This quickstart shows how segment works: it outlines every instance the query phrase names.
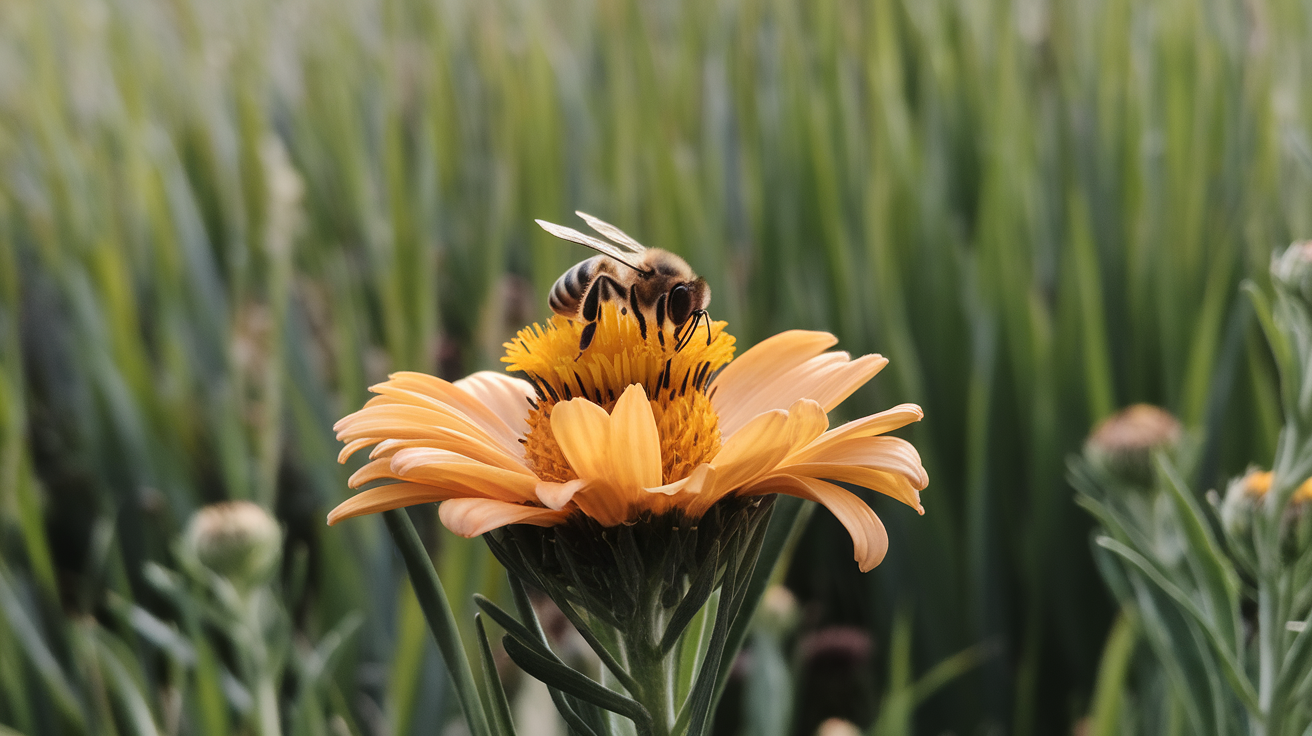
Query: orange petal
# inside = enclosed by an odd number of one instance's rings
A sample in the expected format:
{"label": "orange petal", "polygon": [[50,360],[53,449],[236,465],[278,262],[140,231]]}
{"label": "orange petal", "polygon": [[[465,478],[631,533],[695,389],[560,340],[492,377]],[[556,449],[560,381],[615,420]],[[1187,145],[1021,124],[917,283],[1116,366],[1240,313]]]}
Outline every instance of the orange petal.
{"label": "orange petal", "polygon": [[380,440],[370,437],[354,439],[347,443],[339,453],[337,460],[341,464],[345,463],[350,457],[360,450],[371,445],[375,444]]}
{"label": "orange petal", "polygon": [[571,500],[582,512],[604,526],[615,526],[631,520],[636,512],[635,503],[640,508],[648,508],[653,505],[646,499],[641,500],[649,502],[639,504],[636,500],[607,481],[592,479],[574,494]]}
{"label": "orange petal", "polygon": [[654,513],[661,513],[677,507],[683,511],[687,516],[695,518],[706,512],[714,502],[727,494],[715,492],[717,486],[715,469],[709,463],[700,463],[687,477],[669,484],[646,488],[647,493],[652,496],[647,503]]}
{"label": "orange petal", "polygon": [[914,447],[904,440],[893,437],[876,436],[852,438],[824,445],[823,451],[808,450],[803,456],[806,462],[789,461],[779,466],[778,471],[792,475],[851,483],[880,492],[900,500],[923,514],[919,493],[928,485],[928,476]]}
{"label": "orange petal", "polygon": [[[728,364],[712,382],[711,400],[720,418],[722,435],[728,435],[724,428],[726,419],[730,419],[735,430],[762,411],[740,412],[740,408],[752,401],[761,388],[837,343],[837,338],[826,332],[791,330],[775,335],[757,344]],[[782,408],[790,402],[786,402],[773,408]]]}
{"label": "orange petal", "polygon": [[924,510],[920,500],[920,489],[918,483],[901,474],[878,470],[873,468],[841,465],[826,465],[809,464],[785,466],[779,470],[799,476],[848,483],[875,491],[900,501],[922,514]]}
{"label": "orange petal", "polygon": [[898,429],[923,418],[923,411],[918,405],[909,403],[899,405],[885,411],[849,422],[839,427],[824,433],[812,443],[798,452],[798,458],[803,458],[813,451],[819,452],[828,444],[851,438],[877,435]]}
{"label": "orange petal", "polygon": [[439,518],[448,529],[461,536],[472,538],[491,530],[512,524],[529,524],[537,526],[553,526],[562,522],[569,516],[567,512],[487,499],[458,498],[444,502],[439,508]]}
{"label": "orange petal", "polygon": [[454,497],[459,493],[428,485],[405,482],[400,482],[375,488],[358,493],[340,504],[330,512],[327,518],[328,525],[333,525],[344,519],[425,503],[444,501]]}
{"label": "orange petal", "polygon": [[431,437],[422,439],[387,439],[380,441],[370,454],[371,459],[391,456],[402,449],[415,448],[427,448],[450,451],[489,465],[516,472],[530,473],[522,457],[514,457],[501,450],[499,446],[486,443],[453,430],[442,428],[435,428]]}
{"label": "orange petal", "polygon": [[923,466],[918,452],[912,444],[901,438],[886,436],[852,438],[826,444],[821,448],[798,455],[804,462],[796,463],[789,461],[789,467],[811,463],[868,467],[904,475],[913,481],[922,489],[928,484],[928,476]]}
{"label": "orange petal", "polygon": [[788,411],[772,410],[757,416],[726,440],[712,462],[717,472],[716,483],[716,494],[723,495],[742,485],[752,482],[759,476],[773,472],[793,450],[810,443],[823,433],[828,423],[824,410],[814,401],[803,399],[793,403]]}
{"label": "orange petal", "polygon": [[789,414],[783,410],[774,410],[760,414],[727,439],[711,462],[717,473],[717,492],[726,493],[773,470],[787,455],[790,449]]}
{"label": "orange petal", "polygon": [[644,390],[641,386],[634,384],[626,388],[618,400],[610,416],[609,452],[613,474],[612,482],[622,489],[635,490],[661,484],[662,470],[660,440],[653,412]]}
{"label": "orange petal", "polygon": [[788,406],[800,399],[810,399],[819,403],[826,412],[830,411],[880,371],[889,362],[880,355],[866,355],[852,361],[846,352],[833,352],[808,358],[797,364],[795,360],[781,361],[776,366],[791,365],[787,370],[754,379],[760,382],[746,386],[737,386],[732,376],[726,379],[724,373],[716,378],[712,401],[719,416],[722,435],[729,437],[759,413]]}
{"label": "orange petal", "polygon": [[562,483],[546,481],[540,481],[536,487],[536,494],[539,500],[549,508],[556,510],[561,510],[573,499],[574,495],[585,488],[588,482],[580,478]]}
{"label": "orange petal", "polygon": [[464,391],[479,401],[496,415],[503,423],[520,436],[526,436],[528,429],[528,418],[537,393],[529,382],[494,371],[481,371],[454,382],[454,386]]}
{"label": "orange petal", "polygon": [[452,430],[498,447],[515,456],[522,456],[523,450],[517,439],[507,443],[495,438],[484,429],[459,411],[443,406],[418,406],[407,404],[370,404],[338,421],[334,428],[340,441],[350,442],[360,438],[391,439],[441,439],[445,433]]}
{"label": "orange petal", "polygon": [[538,479],[528,471],[516,472],[484,464],[453,452],[429,448],[408,448],[397,452],[390,460],[392,473],[397,477],[412,481],[435,484],[447,487],[462,487],[470,489],[474,495],[493,497],[509,501],[531,500],[536,498],[535,490]]}
{"label": "orange petal", "polygon": [[765,480],[744,492],[748,495],[758,495],[766,493],[781,493],[815,501],[826,507],[840,521],[850,534],[854,545],[854,557],[862,572],[867,572],[880,564],[885,556],[888,546],[888,537],[882,522],[869,506],[854,494],[832,484],[815,479],[791,476],[777,476]]}
{"label": "orange petal", "polygon": [[550,417],[552,434],[570,466],[581,479],[609,479],[611,475],[611,460],[608,456],[611,428],[611,418],[602,407],[586,399],[579,398],[558,403],[552,408]]}
{"label": "orange petal", "polygon": [[[411,403],[418,402],[426,406],[439,405],[477,427],[513,451],[518,444],[518,439],[524,436],[524,431],[517,432],[506,420],[519,417],[514,415],[504,418],[492,407],[463,387],[427,374],[403,371],[391,375],[388,381],[371,388],[373,392]],[[467,386],[475,391],[485,391],[484,396],[492,396],[500,408],[505,394],[513,390],[514,386],[494,386],[483,377],[475,380]],[[528,409],[526,396],[523,410],[526,417]],[[508,380],[515,381],[507,375]]]}

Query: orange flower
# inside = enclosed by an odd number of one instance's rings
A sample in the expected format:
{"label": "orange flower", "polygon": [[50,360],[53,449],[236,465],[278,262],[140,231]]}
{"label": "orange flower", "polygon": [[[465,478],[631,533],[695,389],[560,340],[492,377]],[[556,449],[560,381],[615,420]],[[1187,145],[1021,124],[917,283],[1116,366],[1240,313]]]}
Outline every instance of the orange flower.
{"label": "orange flower", "polygon": [[824,352],[838,341],[829,333],[794,330],[775,335],[733,360],[734,340],[718,321],[678,351],[671,328],[644,330],[627,311],[605,304],[594,339],[586,351],[578,352],[581,323],[556,316],[544,327],[532,325],[507,344],[506,362],[530,380],[484,371],[452,383],[419,373],[399,372],[371,390],[380,395],[336,424],[339,439],[347,443],[340,460],[372,444],[371,461],[349,479],[353,489],[384,479],[394,482],[360,492],[329,513],[330,525],[348,517],[440,500],[439,517],[450,530],[469,538],[509,524],[558,525],[574,514],[585,514],[604,526],[626,524],[671,511],[696,519],[722,498],[782,493],[816,501],[829,509],[850,532],[862,571],[880,564],[888,545],[881,521],[859,497],[829,481],[852,483],[890,495],[923,513],[918,494],[929,481],[915,448],[905,440],[881,435],[923,418],[920,407],[907,403],[829,430],[827,414],[888,363],[878,354],[852,359],[844,352]]}

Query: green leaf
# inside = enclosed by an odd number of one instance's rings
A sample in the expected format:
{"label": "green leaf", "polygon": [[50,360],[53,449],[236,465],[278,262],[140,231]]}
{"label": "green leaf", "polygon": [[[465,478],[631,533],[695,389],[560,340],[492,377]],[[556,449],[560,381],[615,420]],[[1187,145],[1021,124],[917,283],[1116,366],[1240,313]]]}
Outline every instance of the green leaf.
{"label": "green leaf", "polygon": [[481,614],[475,614],[475,628],[478,639],[485,691],[490,697],[491,724],[497,734],[505,736],[513,736],[515,732],[508,699],[497,671],[492,651],[486,633]]}
{"label": "green leaf", "polygon": [[1108,637],[1100,664],[1094,691],[1090,715],[1090,736],[1115,736],[1121,732],[1121,712],[1125,705],[1125,693],[1130,666],[1137,641],[1137,620],[1131,608],[1123,607]]}
{"label": "green leaf", "polygon": [[59,663],[13,593],[2,570],[0,570],[0,610],[4,615],[18,642],[25,652],[63,715],[85,733],[87,726],[87,719],[83,706]]}
{"label": "green leaf", "polygon": [[641,735],[652,734],[652,717],[641,704],[601,685],[557,660],[548,657],[522,643],[515,637],[508,634],[503,638],[503,645],[508,655],[527,673],[550,686],[632,720]]}
{"label": "green leaf", "polygon": [[1254,713],[1261,712],[1256,692],[1227,641],[1219,633],[1214,625],[1189,597],[1150,561],[1123,543],[1106,537],[1098,538],[1098,544],[1120,556],[1142,572],[1158,588],[1176,602],[1178,606],[1198,623],[1207,636],[1210,647],[1220,660],[1227,678],[1247,707]]}
{"label": "green leaf", "polygon": [[1239,599],[1237,575],[1223,554],[1195,499],[1185,487],[1175,468],[1164,455],[1158,454],[1156,460],[1175,506],[1189,544],[1187,555],[1192,567],[1201,568],[1204,588],[1212,603],[1211,609],[1220,633],[1233,652],[1241,648],[1239,636]]}

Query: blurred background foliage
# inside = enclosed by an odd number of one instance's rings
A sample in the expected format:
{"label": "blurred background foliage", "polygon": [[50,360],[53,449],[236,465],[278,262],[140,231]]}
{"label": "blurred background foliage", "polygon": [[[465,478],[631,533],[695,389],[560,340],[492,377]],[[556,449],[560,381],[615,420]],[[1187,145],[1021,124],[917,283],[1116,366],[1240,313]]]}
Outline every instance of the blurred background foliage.
{"label": "blurred background foliage", "polygon": [[[846,535],[821,511],[799,543],[786,580],[803,605],[803,627],[852,626],[871,635],[862,693],[881,733],[1063,733],[1085,713],[1114,610],[1091,562],[1088,516],[1074,505],[1063,464],[1094,422],[1135,400],[1172,409],[1204,449],[1193,487],[1206,489],[1273,453],[1280,420],[1275,371],[1238,282],[1265,276],[1272,248],[1312,234],[1312,8],[1296,0],[689,1],[245,0],[11,0],[0,9],[0,721],[25,733],[266,732],[244,716],[237,640],[189,614],[174,541],[199,505],[246,498],[274,511],[286,534],[277,615],[291,661],[276,690],[290,732],[429,733],[450,710],[439,662],[377,518],[326,529],[323,517],[348,492],[330,426],[391,369],[425,370],[450,378],[499,365],[500,343],[522,324],[545,317],[547,288],[587,252],[538,232],[533,217],[573,224],[574,208],[603,216],[649,244],[680,252],[714,288],[713,310],[747,345],[785,327],[833,330],[846,350],[887,354],[891,367],[841,411],[863,413],[907,400],[923,404],[928,418],[910,434],[931,473],[925,517],[872,497],[893,538],[887,561],[870,575],[856,572]],[[503,585],[482,543],[433,533],[437,564],[454,601]],[[913,692],[915,679],[977,645],[992,654],[968,675]]]}

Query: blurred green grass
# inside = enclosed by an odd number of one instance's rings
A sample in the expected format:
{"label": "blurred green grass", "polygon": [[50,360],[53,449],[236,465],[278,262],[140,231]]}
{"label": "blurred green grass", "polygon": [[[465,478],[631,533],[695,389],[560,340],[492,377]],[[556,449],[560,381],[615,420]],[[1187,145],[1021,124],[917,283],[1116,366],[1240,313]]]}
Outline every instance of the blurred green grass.
{"label": "blurred green grass", "polygon": [[[885,565],[861,577],[831,519],[817,513],[788,578],[826,621],[860,623],[888,642],[897,603],[912,611],[916,673],[982,640],[1002,653],[921,708],[920,732],[999,726],[1014,734],[1058,733],[1086,710],[1111,611],[1088,554],[1088,521],[1072,502],[1062,463],[1094,422],[1130,401],[1152,401],[1174,410],[1205,444],[1202,487],[1273,451],[1278,419],[1274,370],[1236,285],[1245,277],[1263,280],[1271,248],[1312,236],[1312,10],[1296,0],[901,1],[493,2],[391,0],[18,0],[0,8],[0,580],[12,605],[0,606],[0,722],[34,733],[133,722],[97,694],[93,624],[133,639],[104,612],[111,594],[169,614],[141,577],[146,560],[169,561],[171,542],[196,506],[224,498],[249,498],[275,509],[310,564],[310,586],[291,606],[300,632],[314,639],[356,609],[368,618],[324,708],[367,733],[380,723],[417,733],[438,718],[428,638],[376,519],[323,528],[324,513],[347,494],[330,426],[390,369],[429,370],[450,378],[497,365],[501,341],[525,321],[543,318],[549,285],[584,253],[535,229],[533,217],[570,223],[574,208],[596,213],[651,244],[682,253],[714,288],[713,310],[747,345],[785,327],[831,329],[850,352],[883,352],[893,364],[845,410],[855,413],[915,400],[928,416],[911,434],[931,474],[924,518],[873,498],[894,539]],[[497,574],[481,544],[434,535],[453,600],[496,587]],[[141,679],[159,680],[159,655],[136,643]],[[164,724],[168,699],[147,694],[146,712]]]}

